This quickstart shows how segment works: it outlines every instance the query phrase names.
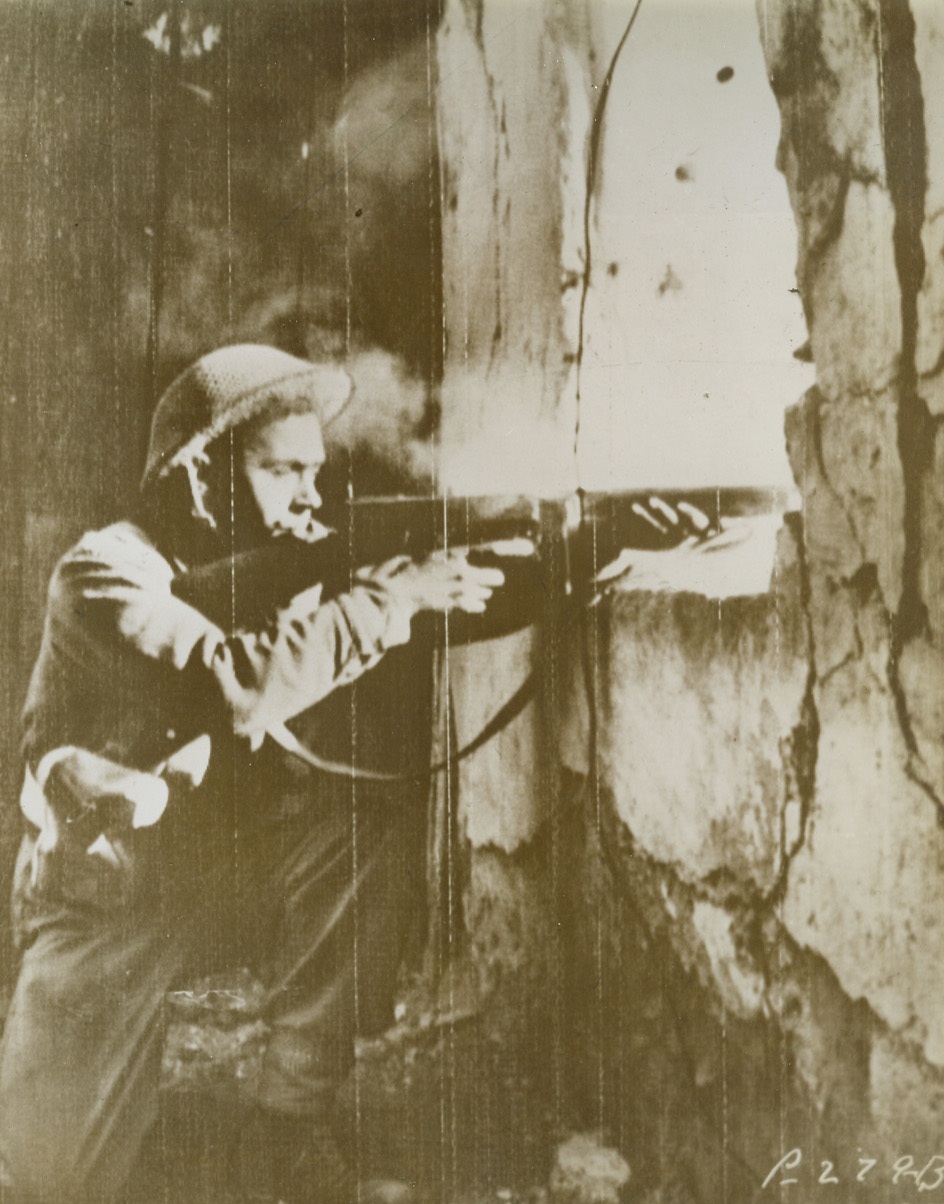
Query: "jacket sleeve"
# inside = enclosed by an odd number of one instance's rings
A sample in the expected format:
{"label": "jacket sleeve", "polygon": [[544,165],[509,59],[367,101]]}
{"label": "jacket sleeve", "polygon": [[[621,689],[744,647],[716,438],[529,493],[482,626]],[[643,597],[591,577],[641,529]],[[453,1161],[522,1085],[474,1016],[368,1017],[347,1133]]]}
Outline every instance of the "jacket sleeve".
{"label": "jacket sleeve", "polygon": [[60,562],[51,587],[50,610],[62,623],[83,628],[80,644],[105,644],[200,679],[192,684],[215,695],[227,710],[237,733],[253,735],[300,713],[375,665],[387,649],[409,641],[412,610],[388,594],[366,571],[351,590],[322,602],[320,585],[297,595],[264,628],[227,635],[212,620],[172,592],[173,569],[157,550],[132,529],[118,526],[88,535]]}

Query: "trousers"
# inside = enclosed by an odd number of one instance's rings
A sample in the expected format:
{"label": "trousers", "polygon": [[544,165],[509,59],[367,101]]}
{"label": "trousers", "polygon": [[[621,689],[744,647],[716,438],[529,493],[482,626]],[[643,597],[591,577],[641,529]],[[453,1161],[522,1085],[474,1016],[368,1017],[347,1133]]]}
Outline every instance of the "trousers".
{"label": "trousers", "polygon": [[354,1036],[388,1024],[400,960],[421,898],[424,808],[409,800],[356,799],[344,782],[305,780],[288,789],[282,780],[268,792],[243,785],[256,779],[272,785],[272,774],[239,774],[172,807],[155,826],[92,843],[71,836],[46,855],[31,832],[24,837],[15,871],[14,922],[22,961],[0,1048],[0,1172],[16,1200],[106,1204],[120,1192],[146,1134],[156,1118],[166,993],[191,975],[247,964],[267,987],[261,1015],[271,1029],[256,1095],[260,1105],[286,1114],[323,1116],[352,1064]]}

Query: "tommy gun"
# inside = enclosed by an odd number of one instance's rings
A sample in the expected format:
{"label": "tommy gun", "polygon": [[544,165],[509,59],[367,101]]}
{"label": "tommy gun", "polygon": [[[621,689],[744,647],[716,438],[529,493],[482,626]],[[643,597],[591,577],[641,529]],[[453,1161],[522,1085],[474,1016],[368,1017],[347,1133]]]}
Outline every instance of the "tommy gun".
{"label": "tommy gun", "polygon": [[[225,597],[227,623],[244,628],[264,620],[304,589],[321,583],[325,598],[349,588],[356,570],[403,554],[417,560],[438,549],[469,548],[472,562],[497,565],[505,572],[506,584],[495,592],[484,615],[453,614],[448,621],[449,642],[469,642],[510,632],[537,621],[554,599],[570,598],[579,605],[594,600],[598,575],[626,549],[667,550],[691,538],[706,541],[723,530],[726,521],[785,510],[790,494],[779,488],[651,489],[620,492],[577,492],[561,498],[542,498],[526,495],[360,497],[326,504],[319,516],[332,533],[311,545],[291,538],[275,539],[264,545],[191,570],[175,580],[174,592],[206,611],[210,598]],[[533,544],[533,554],[514,554],[514,540]]]}
{"label": "tommy gun", "polygon": [[[177,575],[173,590],[224,627],[248,629],[264,623],[302,591],[321,583],[324,599],[350,588],[357,570],[403,555],[419,559],[440,548],[470,549],[469,560],[502,568],[506,582],[493,593],[484,614],[424,612],[413,619],[413,644],[459,644],[495,638],[535,624],[559,636],[623,575],[600,577],[628,549],[659,551],[691,541],[709,546],[728,521],[785,511],[790,497],[786,491],[766,488],[638,490],[619,493],[578,492],[562,498],[539,498],[527,495],[435,498],[415,496],[367,497],[326,505],[319,515],[332,532],[313,544],[285,536]],[[283,731],[282,746],[316,770],[350,780],[387,784],[427,780],[474,753],[511,722],[537,693],[543,670],[537,666],[473,739],[438,763],[402,756],[394,770],[362,765],[347,738],[339,747],[323,747],[324,723],[318,752],[304,739]]]}
{"label": "tommy gun", "polygon": [[[472,562],[495,564],[505,573],[505,586],[495,592],[484,615],[451,615],[447,637],[454,643],[493,637],[541,620],[565,600],[578,608],[594,601],[602,587],[597,576],[627,550],[666,551],[688,539],[707,542],[730,521],[786,509],[787,491],[757,488],[721,489],[655,489],[608,492],[579,491],[555,499],[523,495],[431,498],[366,498],[353,500],[330,511],[326,520],[343,537],[348,536],[353,563],[371,564],[384,555],[403,554],[416,558],[443,547],[469,547]],[[535,555],[524,558],[503,553],[502,544],[524,538],[534,543]]]}

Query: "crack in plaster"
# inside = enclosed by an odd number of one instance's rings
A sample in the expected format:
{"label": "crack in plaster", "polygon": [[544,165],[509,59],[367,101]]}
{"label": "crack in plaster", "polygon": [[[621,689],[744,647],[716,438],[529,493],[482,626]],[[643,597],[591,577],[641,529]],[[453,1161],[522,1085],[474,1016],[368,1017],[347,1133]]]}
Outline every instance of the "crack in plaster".
{"label": "crack in plaster", "polygon": [[494,294],[495,320],[489,356],[489,373],[494,366],[500,350],[502,337],[503,299],[502,295],[503,249],[502,224],[500,214],[501,190],[500,185],[502,130],[504,126],[504,101],[500,114],[496,94],[496,81],[488,67],[484,45],[481,41],[481,20],[476,32],[480,42],[482,64],[485,77],[489,108],[491,113],[492,123],[496,133],[492,167],[493,182],[492,203],[494,254]]}
{"label": "crack in plaster", "polygon": [[[931,368],[925,371],[920,373],[918,378],[920,382],[928,382],[934,379],[944,368],[944,346]],[[936,427],[940,425],[944,415],[938,415],[930,419]]]}
{"label": "crack in plaster", "polygon": [[854,628],[857,646],[856,650],[847,654],[842,660],[828,670],[819,680],[819,685],[824,686],[835,676],[851,665],[857,662],[861,657],[863,651],[861,641],[861,636],[857,623]]}
{"label": "crack in plaster", "polygon": [[[914,750],[909,750],[909,756],[904,766],[905,773],[909,780],[919,788],[937,809],[938,821],[939,825],[944,827],[944,798],[937,792],[927,776],[923,760],[919,751],[915,748]],[[911,734],[914,740],[913,730]]]}
{"label": "crack in plaster", "polygon": [[786,892],[790,868],[793,860],[805,844],[809,833],[810,819],[815,791],[820,726],[815,694],[817,679],[812,614],[810,577],[802,519],[792,524],[799,571],[800,598],[806,641],[807,673],[798,721],[791,730],[783,749],[784,771],[796,787],[799,810],[798,833],[791,843],[788,838],[787,824],[792,800],[788,796],[784,798],[780,816],[781,863],[776,883],[762,899],[762,907],[766,909],[776,905]]}
{"label": "crack in plaster", "polygon": [[[801,261],[798,266],[801,270],[802,279],[798,278],[798,284],[803,295],[814,287],[824,257],[829,248],[837,243],[844,227],[846,202],[852,181],[850,169],[837,158],[819,174],[818,179],[822,180],[833,174],[838,177],[837,190],[828,214],[817,223],[817,230],[801,253]],[[803,214],[804,225],[812,224],[813,218],[809,215]]]}
{"label": "crack in plaster", "polygon": [[[747,922],[744,932],[754,932],[756,939],[742,949],[760,969],[767,984],[771,983],[771,948],[781,940],[794,956],[801,956],[823,966],[834,979],[835,972],[828,960],[815,949],[799,944],[782,924],[774,907],[778,901],[774,892],[763,893],[749,887],[725,870],[717,870],[697,881],[690,881],[681,875],[675,863],[663,861],[639,850],[632,832],[616,817],[615,809],[609,808],[598,842],[600,853],[615,887],[637,911],[649,931],[651,940],[660,940],[659,934],[648,920],[633,889],[625,880],[623,869],[627,862],[636,862],[651,876],[662,883],[661,895],[665,902],[670,902],[676,893],[692,907],[699,903],[720,907]],[[848,995],[837,983],[837,989],[853,1004],[864,1007],[873,1025],[890,1034],[902,1035],[878,1014],[866,995]],[[678,907],[673,903],[663,909],[673,922],[678,918]],[[769,921],[776,926],[775,936],[764,928]],[[615,832],[606,833],[607,828],[616,828]],[[779,1014],[778,1008],[772,1007],[774,1014]]]}
{"label": "crack in plaster", "polygon": [[[613,801],[609,798],[609,805],[602,809],[597,837],[601,856],[612,879],[631,902],[635,899],[633,887],[625,880],[624,869],[628,863],[635,863],[667,884],[668,895],[664,895],[666,913],[675,921],[678,914],[670,899],[676,892],[691,905],[704,904],[726,911],[736,918],[759,924],[768,914],[777,919],[772,909],[779,903],[782,886],[781,878],[767,891],[737,875],[725,866],[717,867],[698,878],[687,875],[681,862],[663,860],[640,847],[632,831],[618,815]],[[813,784],[811,778],[805,792],[808,796],[804,807],[803,836],[804,840],[813,793]],[[815,706],[811,696],[809,703],[815,716]],[[745,953],[754,958],[754,953],[745,948]],[[791,855],[801,847],[801,841]],[[787,879],[784,871],[782,881]]]}
{"label": "crack in plaster", "polygon": [[624,47],[630,36],[641,8],[642,0],[636,0],[626,26],[612,55],[591,115],[586,171],[583,222],[583,271],[578,313],[577,345],[575,355],[575,394],[576,412],[573,447],[574,460],[578,461],[581,421],[581,395],[582,369],[584,356],[586,311],[591,283],[592,253],[591,219],[606,106],[616,69]]}
{"label": "crack in plaster", "polygon": [[822,442],[822,432],[820,418],[820,407],[826,399],[819,387],[814,385],[807,395],[812,401],[807,429],[812,437],[813,448],[820,477],[829,494],[836,504],[845,518],[862,563],[869,562],[868,554],[860,536],[854,517],[843,496],[833,483],[826,466]]}
{"label": "crack in plaster", "polygon": [[885,187],[885,182],[878,173],[856,166],[850,154],[840,155],[830,154],[829,159],[817,176],[820,181],[831,175],[838,177],[837,190],[828,215],[819,222],[819,229],[806,247],[805,258],[809,266],[806,275],[815,275],[821,265],[821,261],[826,251],[840,239],[844,228],[846,203],[851,185],[855,183],[867,187]]}
{"label": "crack in plaster", "polygon": [[[724,1150],[724,1157],[746,1176],[746,1182],[758,1183],[758,1168],[746,1159],[737,1142],[732,1143],[725,1127],[719,1124],[717,1112],[708,1098],[696,1089],[699,1084],[698,1064],[691,1031],[683,1017],[696,1011],[703,1021],[706,1013],[693,999],[702,999],[709,991],[697,966],[691,959],[692,951],[679,946],[669,934],[675,925],[663,922],[666,915],[676,919],[671,898],[658,888],[658,880],[664,876],[685,897],[687,905],[693,908],[700,902],[716,903],[681,880],[672,868],[666,868],[647,854],[637,855],[631,831],[619,821],[614,807],[610,807],[610,822],[615,821],[615,840],[611,843],[605,831],[587,830],[597,838],[590,851],[609,878],[608,884],[599,875],[595,879],[606,896],[615,895],[630,911],[638,923],[636,938],[647,957],[658,961],[664,997],[665,983],[673,982],[673,1006],[663,1007],[660,1012],[674,1037],[672,1049],[685,1080],[691,1087],[688,1097],[693,1105],[695,1115]],[[627,864],[638,861],[645,879],[641,892],[626,872]],[[710,1015],[723,1031],[731,1019],[723,1006]],[[757,1015],[737,1022],[752,1026],[763,1012],[763,1002]]]}
{"label": "crack in plaster", "polygon": [[484,14],[484,0],[461,0],[461,5],[465,13],[467,23],[471,23],[473,26],[475,39],[479,49],[484,51],[484,38],[483,34]]}
{"label": "crack in plaster", "polygon": [[901,298],[902,343],[899,376],[898,447],[903,473],[904,497],[902,586],[897,611],[892,612],[892,637],[886,671],[899,725],[908,752],[905,773],[936,806],[939,819],[944,823],[944,800],[926,776],[900,670],[900,658],[906,643],[928,632],[928,615],[920,584],[922,548],[922,492],[933,461],[934,433],[937,425],[920,393],[917,364],[918,298],[925,276],[926,263],[922,237],[927,180],[927,152],[924,101],[915,45],[915,22],[908,0],[882,0],[880,7],[880,90],[883,140],[889,191],[895,213],[893,241]]}
{"label": "crack in plaster", "polygon": [[904,547],[902,588],[896,618],[896,662],[903,643],[926,630],[927,616],[919,581],[921,550],[920,513],[921,489],[930,464],[929,413],[917,390],[918,376],[916,357],[918,324],[917,303],[926,268],[922,236],[927,178],[924,103],[915,50],[915,26],[908,0],[882,0],[880,7],[880,89],[883,140],[889,193],[895,213],[893,235],[895,262],[900,285],[902,340],[899,374],[898,443],[904,478]]}

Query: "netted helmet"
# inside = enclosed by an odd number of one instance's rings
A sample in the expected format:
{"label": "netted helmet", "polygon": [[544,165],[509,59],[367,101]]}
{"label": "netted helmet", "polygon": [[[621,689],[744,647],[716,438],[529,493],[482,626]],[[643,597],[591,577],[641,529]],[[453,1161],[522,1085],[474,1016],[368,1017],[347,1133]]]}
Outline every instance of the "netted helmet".
{"label": "netted helmet", "polygon": [[352,394],[352,380],[346,371],[337,364],[309,362],[267,345],[240,344],[221,348],[203,356],[176,378],[161,397],[153,417],[142,487],[147,487],[179,466],[192,476],[197,465],[206,460],[206,447],[226,431],[267,416],[290,412],[309,411],[316,413],[324,426],[340,413]]}

